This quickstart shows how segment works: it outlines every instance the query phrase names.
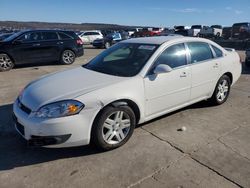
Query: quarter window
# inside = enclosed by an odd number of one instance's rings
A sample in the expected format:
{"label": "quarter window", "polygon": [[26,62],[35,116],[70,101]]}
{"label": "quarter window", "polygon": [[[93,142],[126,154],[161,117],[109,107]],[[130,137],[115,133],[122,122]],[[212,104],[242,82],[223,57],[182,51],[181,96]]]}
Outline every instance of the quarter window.
{"label": "quarter window", "polygon": [[71,39],[73,38],[68,35],[64,33],[60,32],[58,33],[61,39],[63,40],[67,39]]}
{"label": "quarter window", "polygon": [[190,53],[191,57],[191,63],[196,63],[202,61],[209,60],[207,59],[212,59],[213,57],[213,55],[209,45],[207,43],[201,42],[189,42],[191,43],[187,43]]}
{"label": "quarter window", "polygon": [[221,50],[214,46],[212,46],[213,49],[216,55],[216,57],[222,57],[223,56],[223,52]]}
{"label": "quarter window", "polygon": [[186,57],[186,52],[184,44],[177,44],[168,48],[163,52],[162,53],[157,59],[155,63],[155,67],[156,66],[160,64],[165,64],[171,67],[172,68],[174,68],[186,65],[187,64]]}

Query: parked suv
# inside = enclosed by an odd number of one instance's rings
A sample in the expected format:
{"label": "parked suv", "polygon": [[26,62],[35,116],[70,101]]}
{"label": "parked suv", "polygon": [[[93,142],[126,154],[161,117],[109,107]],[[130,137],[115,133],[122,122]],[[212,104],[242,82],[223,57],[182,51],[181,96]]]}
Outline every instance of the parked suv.
{"label": "parked suv", "polygon": [[232,29],[232,36],[233,38],[244,39],[250,37],[250,23],[246,22],[242,23],[237,23],[233,24]]}
{"label": "parked suv", "polygon": [[7,71],[13,68],[17,64],[23,64],[43,62],[49,62],[58,61],[62,64],[72,64],[75,60],[75,58],[83,55],[83,48],[81,39],[72,31],[50,30],[26,30],[14,34],[0,42],[0,71]]}
{"label": "parked suv", "polygon": [[97,39],[102,39],[103,37],[103,33],[102,35],[101,31],[93,30],[95,31],[86,31],[82,32],[79,36],[85,45],[86,44],[92,44],[93,41]]}

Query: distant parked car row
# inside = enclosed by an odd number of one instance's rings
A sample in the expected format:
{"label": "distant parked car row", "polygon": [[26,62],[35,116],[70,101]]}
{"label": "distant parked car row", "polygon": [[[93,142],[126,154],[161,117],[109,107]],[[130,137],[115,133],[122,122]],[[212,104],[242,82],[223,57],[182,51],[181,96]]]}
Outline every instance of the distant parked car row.
{"label": "distant parked car row", "polygon": [[245,65],[248,67],[250,67],[250,49],[248,49],[246,50],[246,54]]}
{"label": "distant parked car row", "polygon": [[23,64],[49,62],[58,61],[62,64],[68,65],[73,63],[76,57],[82,56],[84,52],[83,50],[82,41],[73,31],[51,30],[25,30],[13,34],[8,37],[3,39],[0,43],[0,71],[7,71],[11,69],[18,64]]}

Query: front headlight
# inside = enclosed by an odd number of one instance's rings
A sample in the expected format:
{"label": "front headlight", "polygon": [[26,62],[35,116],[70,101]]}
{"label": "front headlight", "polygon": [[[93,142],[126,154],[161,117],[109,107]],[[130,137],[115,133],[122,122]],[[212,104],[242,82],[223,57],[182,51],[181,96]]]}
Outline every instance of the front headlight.
{"label": "front headlight", "polygon": [[53,103],[43,106],[36,112],[35,111],[33,115],[38,118],[55,118],[68,116],[77,114],[78,113],[84,108],[84,104],[81,103],[81,102],[74,100],[63,100],[65,101],[61,101]]}

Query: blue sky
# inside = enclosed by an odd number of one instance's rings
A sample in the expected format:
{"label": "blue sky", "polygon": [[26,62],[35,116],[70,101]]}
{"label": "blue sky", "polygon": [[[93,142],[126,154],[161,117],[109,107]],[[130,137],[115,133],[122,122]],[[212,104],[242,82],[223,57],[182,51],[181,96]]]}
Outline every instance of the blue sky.
{"label": "blue sky", "polygon": [[110,23],[126,25],[164,26],[184,25],[201,24],[205,25],[220,24],[224,26],[230,26],[236,22],[241,22],[250,21],[250,0],[207,0],[203,1],[199,0],[173,0],[169,1],[165,0],[102,0],[0,0],[0,20],[3,21],[7,20],[20,21],[37,21],[56,22],[79,23],[91,22],[100,23]]}

